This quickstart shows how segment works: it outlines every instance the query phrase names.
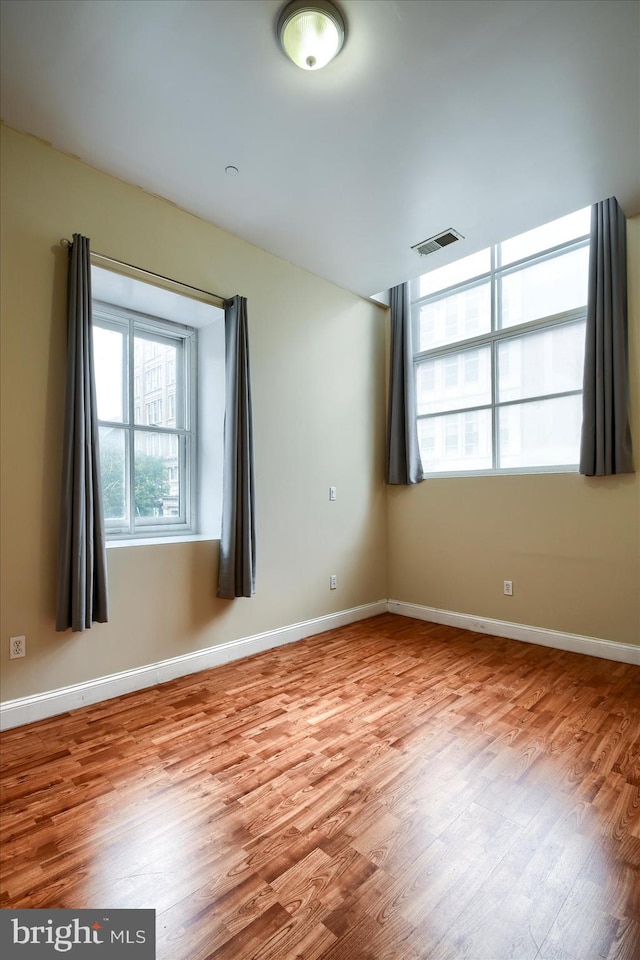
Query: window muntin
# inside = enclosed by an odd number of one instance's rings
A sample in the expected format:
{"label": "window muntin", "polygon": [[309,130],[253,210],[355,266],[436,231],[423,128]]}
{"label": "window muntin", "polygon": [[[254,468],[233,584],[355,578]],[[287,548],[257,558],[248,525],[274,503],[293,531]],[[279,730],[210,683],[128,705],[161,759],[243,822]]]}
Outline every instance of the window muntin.
{"label": "window muntin", "polygon": [[[120,538],[189,533],[195,530],[195,485],[196,471],[195,399],[196,332],[191,328],[94,301],[94,346],[105,525],[108,538]],[[169,364],[173,381],[169,388]]]}
{"label": "window muntin", "polygon": [[[432,272],[412,283],[412,315],[414,325],[417,427],[424,474],[522,472],[576,469],[579,456],[582,380],[587,285],[589,208],[559,220]],[[471,272],[471,268],[483,270],[480,276]]]}

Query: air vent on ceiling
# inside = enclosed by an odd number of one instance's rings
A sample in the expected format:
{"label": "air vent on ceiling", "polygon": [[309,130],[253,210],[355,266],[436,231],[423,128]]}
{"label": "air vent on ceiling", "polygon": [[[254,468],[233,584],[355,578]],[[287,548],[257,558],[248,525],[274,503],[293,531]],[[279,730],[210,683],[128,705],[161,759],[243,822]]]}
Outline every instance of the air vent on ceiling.
{"label": "air vent on ceiling", "polygon": [[459,233],[451,228],[437,235],[427,239],[411,247],[411,249],[415,250],[422,256],[426,256],[439,250],[459,240],[465,238]]}

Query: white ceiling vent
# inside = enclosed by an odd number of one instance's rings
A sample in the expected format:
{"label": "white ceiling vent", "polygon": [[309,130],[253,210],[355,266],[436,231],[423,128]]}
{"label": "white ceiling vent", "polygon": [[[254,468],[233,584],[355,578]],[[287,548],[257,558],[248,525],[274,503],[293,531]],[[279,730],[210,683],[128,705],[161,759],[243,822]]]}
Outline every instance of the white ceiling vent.
{"label": "white ceiling vent", "polygon": [[460,233],[453,229],[449,228],[439,234],[425,240],[411,247],[412,250],[416,250],[421,256],[426,256],[464,238]]}

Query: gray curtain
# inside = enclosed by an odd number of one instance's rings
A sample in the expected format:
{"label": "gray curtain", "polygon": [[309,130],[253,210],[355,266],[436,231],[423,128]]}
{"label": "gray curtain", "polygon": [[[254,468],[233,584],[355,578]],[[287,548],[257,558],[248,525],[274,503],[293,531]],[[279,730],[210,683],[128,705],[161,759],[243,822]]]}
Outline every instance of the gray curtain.
{"label": "gray curtain", "polygon": [[388,408],[387,453],[387,484],[412,484],[422,481],[422,467],[419,450],[415,412],[415,389],[413,365],[412,329],[409,291],[409,283],[394,286],[390,291],[391,325],[390,358],[390,374]]}
{"label": "gray curtain", "polygon": [[629,410],[627,321],[626,220],[615,196],[592,206],[583,396],[583,416],[579,472],[589,477],[634,472],[633,465]]}
{"label": "gray curtain", "polygon": [[90,241],[75,233],[69,253],[68,295],[68,337],[62,483],[58,549],[56,630],[82,631],[91,627],[92,622],[107,622],[108,616],[106,557],[99,460],[97,418],[93,358]]}
{"label": "gray curtain", "polygon": [[254,596],[255,591],[256,561],[255,528],[255,502],[252,416],[248,334],[247,305],[246,298],[237,296],[225,302],[225,353],[226,389],[224,443],[222,528],[220,548],[220,560],[217,597],[225,599]]}

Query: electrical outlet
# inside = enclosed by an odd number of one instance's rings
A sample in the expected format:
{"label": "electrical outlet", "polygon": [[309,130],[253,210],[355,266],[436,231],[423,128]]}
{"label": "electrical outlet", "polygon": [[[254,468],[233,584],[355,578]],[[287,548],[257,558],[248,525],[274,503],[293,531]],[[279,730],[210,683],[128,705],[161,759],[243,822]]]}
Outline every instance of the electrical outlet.
{"label": "electrical outlet", "polygon": [[10,659],[25,657],[26,653],[26,637],[23,636],[10,637]]}
{"label": "electrical outlet", "polygon": [[333,589],[337,589],[337,575],[331,575],[330,578],[330,589],[335,590]]}
{"label": "electrical outlet", "polygon": [[503,583],[503,591],[505,596],[513,596],[513,581],[509,580],[505,580]]}

